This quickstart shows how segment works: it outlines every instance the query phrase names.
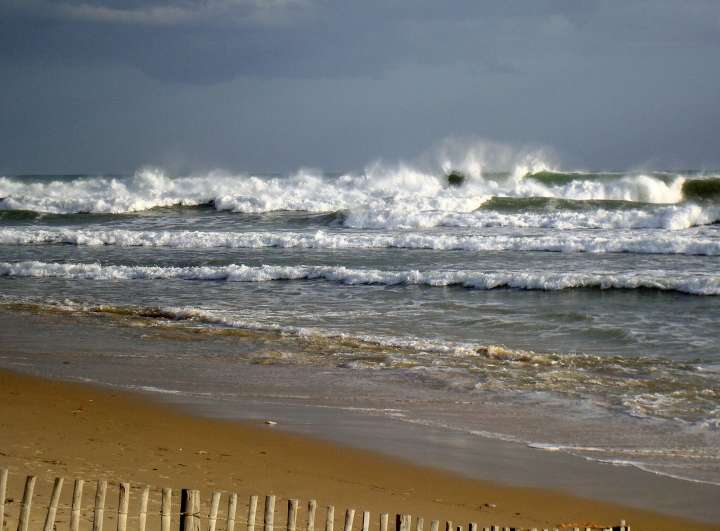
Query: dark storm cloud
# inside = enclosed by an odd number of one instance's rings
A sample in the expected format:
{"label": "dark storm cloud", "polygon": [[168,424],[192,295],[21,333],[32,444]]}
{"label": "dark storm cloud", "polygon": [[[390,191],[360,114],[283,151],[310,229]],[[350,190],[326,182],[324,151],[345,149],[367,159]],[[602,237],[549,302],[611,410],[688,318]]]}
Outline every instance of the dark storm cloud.
{"label": "dark storm cloud", "polygon": [[[419,4],[413,9],[401,9],[391,3],[343,2],[336,5],[302,2],[254,2],[236,1],[154,3],[108,2],[44,2],[6,5],[1,32],[5,60],[36,61],[45,64],[112,64],[129,65],[159,79],[187,83],[210,83],[226,81],[244,75],[267,77],[349,77],[380,75],[389,68],[409,62],[471,61],[496,66],[500,62],[483,42],[484,23],[494,24],[474,12],[475,24],[439,13],[433,3]],[[491,11],[486,17],[498,17]]]}
{"label": "dark storm cloud", "polygon": [[[29,152],[37,154],[32,164],[78,168],[86,164],[126,168],[170,158],[184,158],[198,164],[286,168],[303,163],[339,167],[361,164],[374,156],[401,156],[416,153],[443,136],[484,136],[511,142],[552,144],[574,164],[605,167],[638,164],[720,164],[716,131],[720,128],[720,3],[712,0],[478,2],[397,1],[249,0],[158,1],[0,0],[0,65],[7,79],[0,87],[0,110],[6,118],[0,126],[0,169],[23,169]],[[50,128],[38,108],[70,121],[76,142]],[[123,139],[123,151],[109,154],[98,133],[111,130]],[[140,129],[127,118],[140,114],[144,123]]]}
{"label": "dark storm cloud", "polygon": [[581,51],[592,54],[629,47],[718,43],[719,11],[716,3],[653,2],[621,3],[565,2],[456,2],[451,5],[437,2],[327,2],[308,0],[223,0],[158,2],[114,1],[42,1],[6,2],[2,4],[2,55],[5,60],[32,61],[55,64],[117,64],[133,66],[158,79],[189,83],[223,82],[244,75],[267,77],[349,77],[381,75],[389,68],[408,63],[465,64],[511,71],[518,64],[560,52]]}

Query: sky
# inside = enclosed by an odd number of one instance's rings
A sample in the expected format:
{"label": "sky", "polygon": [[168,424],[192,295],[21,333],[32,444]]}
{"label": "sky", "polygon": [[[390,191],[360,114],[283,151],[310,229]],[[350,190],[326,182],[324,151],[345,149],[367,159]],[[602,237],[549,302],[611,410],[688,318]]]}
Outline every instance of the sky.
{"label": "sky", "polygon": [[499,0],[493,1],[361,0],[0,0],[0,173],[125,173],[150,164],[181,173],[216,168],[232,171],[288,172],[303,167],[346,172],[377,161],[414,160],[441,143],[485,141],[513,147],[542,146],[569,169],[720,168],[720,0]]}

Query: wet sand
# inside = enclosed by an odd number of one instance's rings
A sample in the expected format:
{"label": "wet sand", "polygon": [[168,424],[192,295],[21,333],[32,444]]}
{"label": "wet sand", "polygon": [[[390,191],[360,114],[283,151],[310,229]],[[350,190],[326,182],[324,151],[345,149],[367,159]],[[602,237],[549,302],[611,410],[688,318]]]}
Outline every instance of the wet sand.
{"label": "wet sand", "polygon": [[[24,474],[38,475],[37,505],[44,506],[54,476],[91,480],[102,478],[163,487],[200,489],[203,495],[203,511],[207,511],[207,496],[214,489],[239,493],[238,519],[243,522],[249,495],[279,495],[279,513],[284,512],[285,498],[299,498],[302,504],[311,498],[318,500],[318,522],[324,522],[324,506],[335,505],[338,520],[346,507],[372,511],[371,525],[376,526],[378,512],[402,512],[424,517],[426,523],[433,519],[529,527],[552,527],[567,524],[583,527],[592,523],[611,525],[625,519],[636,530],[718,530],[718,525],[697,523],[634,508],[575,497],[543,489],[514,487],[470,479],[450,472],[417,466],[394,458],[283,432],[282,425],[218,420],[193,416],[179,408],[154,402],[143,395],[121,393],[92,386],[40,379],[2,370],[0,374],[0,466],[11,470],[8,497],[9,530],[17,517]],[[91,504],[95,486],[89,483],[85,496],[86,505]],[[57,518],[67,521],[67,510],[62,506]],[[114,503],[114,489],[107,497]],[[282,513],[275,520],[285,522]]]}

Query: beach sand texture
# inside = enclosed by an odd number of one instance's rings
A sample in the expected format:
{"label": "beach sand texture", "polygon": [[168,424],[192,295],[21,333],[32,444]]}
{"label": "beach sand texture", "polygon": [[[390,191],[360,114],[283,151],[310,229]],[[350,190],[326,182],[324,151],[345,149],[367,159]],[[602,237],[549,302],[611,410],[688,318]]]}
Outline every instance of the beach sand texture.
{"label": "beach sand texture", "polygon": [[[212,490],[238,493],[237,529],[244,529],[250,495],[259,495],[258,520],[260,524],[266,494],[277,495],[275,522],[285,526],[288,498],[300,499],[299,528],[304,525],[308,499],[317,499],[316,530],[324,527],[326,506],[335,506],[335,529],[341,528],[346,507],[356,509],[355,527],[359,529],[363,511],[371,511],[370,530],[379,528],[379,513],[390,513],[391,529],[397,512],[424,518],[426,528],[435,519],[465,526],[470,522],[523,527],[558,527],[564,524],[583,526],[592,524],[617,525],[623,518],[636,530],[709,530],[717,527],[617,505],[576,498],[546,490],[512,487],[470,479],[438,470],[416,466],[375,454],[281,432],[282,427],[196,418],[169,406],[149,402],[146,398],[78,384],[45,380],[0,370],[0,467],[9,469],[5,529],[15,529],[26,474],[37,475],[31,529],[41,528],[55,476],[66,478],[57,514],[56,529],[67,529],[74,477],[85,479],[81,529],[90,528],[97,479],[109,480],[106,507],[106,528],[115,529],[119,481],[132,483],[128,529],[136,528],[140,494],[144,485],[151,485],[148,529],[159,528],[160,487],[173,488],[173,529],[177,527],[180,488],[200,489],[202,499],[201,513],[207,516]],[[218,529],[225,529],[226,495],[220,505]]]}

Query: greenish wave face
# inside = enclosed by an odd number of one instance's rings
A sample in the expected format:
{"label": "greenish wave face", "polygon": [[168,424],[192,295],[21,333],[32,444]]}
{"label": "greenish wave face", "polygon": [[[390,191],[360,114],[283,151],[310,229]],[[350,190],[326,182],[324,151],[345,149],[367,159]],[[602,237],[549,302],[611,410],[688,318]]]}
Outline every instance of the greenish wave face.
{"label": "greenish wave face", "polygon": [[623,174],[610,172],[604,173],[592,173],[564,172],[542,171],[526,175],[526,178],[530,178],[543,184],[548,185],[563,185],[568,184],[574,181],[585,180],[592,180],[596,181],[617,179],[623,176]]}
{"label": "greenish wave face", "polygon": [[[11,209],[5,210],[0,209],[0,222],[5,222],[9,223],[18,222],[31,222],[40,221],[47,224],[54,224],[58,223],[69,224],[80,224],[96,222],[111,221],[123,216],[128,218],[134,214],[109,214],[87,213],[66,213],[59,214],[42,212],[30,210],[15,210]],[[2,201],[0,199],[0,206]]]}
{"label": "greenish wave face", "polygon": [[[720,197],[720,178],[712,176],[708,178],[697,172],[689,171],[678,174],[666,172],[649,172],[650,176],[666,183],[670,183],[679,176],[685,176],[687,180],[683,184],[683,192],[687,200],[715,199]],[[586,173],[576,172],[564,172],[543,171],[529,174],[524,177],[548,186],[566,185],[575,182],[587,181],[592,182],[609,182],[620,179],[628,175],[620,172],[590,172]]]}
{"label": "greenish wave face", "polygon": [[579,200],[548,197],[503,197],[495,196],[481,206],[478,210],[485,210],[505,212],[543,212],[556,210],[587,211],[601,208],[608,210],[637,209],[636,208],[651,205],[636,202],[615,200]]}
{"label": "greenish wave face", "polygon": [[716,201],[720,200],[720,178],[707,178],[703,179],[694,179],[686,181],[683,185],[683,193],[686,200],[709,200]]}
{"label": "greenish wave face", "polygon": [[0,210],[0,221],[23,221],[34,220],[38,219],[44,215],[42,213],[29,210]]}

